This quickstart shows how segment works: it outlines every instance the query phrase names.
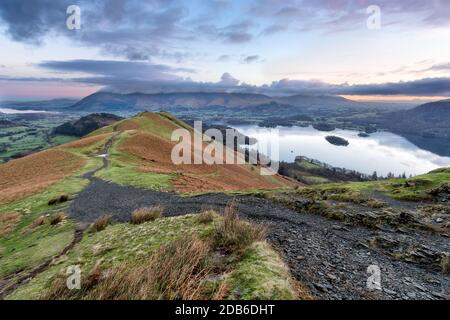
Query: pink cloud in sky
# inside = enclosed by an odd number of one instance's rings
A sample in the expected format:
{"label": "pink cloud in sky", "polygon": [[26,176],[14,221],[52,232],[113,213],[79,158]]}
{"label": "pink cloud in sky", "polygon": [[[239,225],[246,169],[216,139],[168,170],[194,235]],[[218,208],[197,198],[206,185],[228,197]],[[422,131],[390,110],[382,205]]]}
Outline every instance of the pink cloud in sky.
{"label": "pink cloud in sky", "polygon": [[79,98],[87,96],[101,89],[101,86],[88,86],[68,84],[54,83],[47,82],[43,83],[35,82],[16,82],[0,81],[0,100],[5,100],[15,98],[58,98]]}

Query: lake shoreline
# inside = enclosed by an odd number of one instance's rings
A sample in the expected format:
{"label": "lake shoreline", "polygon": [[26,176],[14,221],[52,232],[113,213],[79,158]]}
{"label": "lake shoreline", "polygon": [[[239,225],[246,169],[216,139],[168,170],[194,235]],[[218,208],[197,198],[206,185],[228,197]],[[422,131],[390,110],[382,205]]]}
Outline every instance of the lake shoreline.
{"label": "lake shoreline", "polygon": [[397,176],[402,175],[420,175],[441,167],[450,166],[450,157],[442,156],[419,147],[401,135],[383,130],[371,134],[367,137],[361,137],[359,130],[335,129],[331,134],[341,137],[349,142],[348,147],[340,147],[329,143],[326,138],[331,132],[323,132],[315,129],[311,126],[305,127],[296,126],[290,127],[262,128],[255,125],[237,125],[231,126],[248,136],[257,139],[260,146],[269,145],[277,139],[274,135],[278,131],[279,149],[279,156],[277,160],[291,163],[295,161],[295,156],[302,155],[328,163],[333,166],[358,171],[370,175],[376,171],[379,175],[386,176],[391,173]]}

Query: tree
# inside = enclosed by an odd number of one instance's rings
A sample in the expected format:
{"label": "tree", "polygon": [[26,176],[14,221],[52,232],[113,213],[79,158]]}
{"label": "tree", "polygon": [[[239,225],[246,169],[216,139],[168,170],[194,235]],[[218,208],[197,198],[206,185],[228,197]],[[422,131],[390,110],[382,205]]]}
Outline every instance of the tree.
{"label": "tree", "polygon": [[374,181],[378,180],[378,176],[377,171],[374,171],[372,175],[372,180],[374,180]]}

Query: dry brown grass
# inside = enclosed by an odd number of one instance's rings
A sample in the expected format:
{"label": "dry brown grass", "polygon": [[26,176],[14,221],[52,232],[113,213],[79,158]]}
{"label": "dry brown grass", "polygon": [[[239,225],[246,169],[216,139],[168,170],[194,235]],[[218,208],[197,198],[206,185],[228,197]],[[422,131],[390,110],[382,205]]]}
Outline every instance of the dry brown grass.
{"label": "dry brown grass", "polygon": [[45,224],[46,224],[47,220],[45,216],[40,216],[34,220],[30,225],[29,228],[33,230]]}
{"label": "dry brown grass", "polygon": [[143,264],[138,266],[128,263],[123,263],[103,272],[97,267],[82,282],[81,290],[68,291],[62,278],[57,278],[43,299],[81,299],[104,300],[154,300],[158,299],[175,300],[196,300],[206,298],[203,289],[204,284],[210,270],[208,259],[210,252],[209,246],[195,235],[189,235],[162,246]]}
{"label": "dry brown grass", "polygon": [[[176,143],[155,135],[139,131],[125,139],[119,146],[119,151],[135,156],[139,161],[139,170],[143,172],[164,173],[178,173],[172,182],[176,191],[183,192],[199,192],[254,189],[270,189],[290,186],[294,186],[295,184],[277,175],[269,177],[261,176],[259,170],[251,170],[251,166],[228,164],[224,165],[220,164],[209,165],[205,164],[192,165],[188,164],[174,165],[171,158],[171,153]],[[191,155],[193,164],[194,154],[203,154],[203,149],[197,148],[193,143],[194,149]]]}
{"label": "dry brown grass", "polygon": [[58,224],[62,222],[66,217],[64,213],[63,212],[59,212],[54,214],[49,217],[49,224],[53,226]]}
{"label": "dry brown grass", "polygon": [[6,203],[31,195],[44,189],[60,181],[82,167],[85,163],[85,160],[71,153],[61,150],[54,149],[38,153],[0,165],[0,190],[3,190],[0,194],[0,203]]}
{"label": "dry brown grass", "polygon": [[20,220],[22,216],[23,215],[17,212],[12,212],[10,213],[6,213],[0,214],[0,237],[2,237],[7,235],[15,228],[17,224]]}
{"label": "dry brown grass", "polygon": [[378,200],[376,199],[371,199],[366,202],[366,204],[367,206],[374,209],[378,209],[386,207],[386,203]]}
{"label": "dry brown grass", "polygon": [[151,207],[141,208],[134,211],[131,215],[131,223],[134,224],[140,224],[151,221],[154,221],[162,216],[163,211],[163,207],[159,206],[155,206]]}
{"label": "dry brown grass", "polygon": [[215,211],[211,210],[205,210],[198,214],[197,219],[199,223],[204,224],[208,224],[213,222],[215,217],[217,216],[217,213]]}
{"label": "dry brown grass", "polygon": [[106,134],[101,134],[84,138],[75,141],[59,146],[59,148],[82,148],[91,146],[108,138],[111,136],[111,133],[104,133]]}
{"label": "dry brown grass", "polygon": [[69,200],[69,196],[67,195],[62,195],[51,199],[48,201],[48,205],[50,206],[67,202]]}
{"label": "dry brown grass", "polygon": [[125,131],[136,130],[140,129],[139,124],[132,120],[132,119],[128,119],[121,122],[116,125],[116,130],[119,131]]}
{"label": "dry brown grass", "polygon": [[110,215],[104,215],[100,217],[96,219],[96,220],[92,225],[90,229],[93,232],[99,232],[104,230],[110,224],[112,216]]}
{"label": "dry brown grass", "polygon": [[241,251],[256,241],[263,241],[266,236],[266,228],[263,226],[249,223],[240,219],[234,203],[230,203],[225,209],[223,220],[222,220],[215,225],[213,238],[215,247],[230,252]]}

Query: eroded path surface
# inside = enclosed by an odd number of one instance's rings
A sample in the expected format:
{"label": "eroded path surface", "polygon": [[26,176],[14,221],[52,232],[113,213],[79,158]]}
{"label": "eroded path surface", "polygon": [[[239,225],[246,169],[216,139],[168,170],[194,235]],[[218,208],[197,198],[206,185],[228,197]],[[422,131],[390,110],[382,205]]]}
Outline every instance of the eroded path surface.
{"label": "eroded path surface", "polygon": [[[224,194],[211,194],[194,197],[181,197],[177,194],[152,191],[122,186],[91,177],[91,183],[72,203],[69,212],[74,219],[83,222],[89,222],[106,213],[111,214],[116,221],[127,222],[133,210],[144,206],[161,205],[165,208],[164,216],[173,216],[196,213],[204,209],[214,209],[221,212],[233,198],[242,217],[269,225],[268,239],[279,252],[283,255],[295,278],[310,288],[312,292],[320,298],[329,299],[448,299],[450,284],[450,277],[442,274],[438,266],[426,262],[427,250],[436,251],[448,251],[449,239],[428,232],[412,231],[405,233],[387,229],[370,229],[363,227],[346,225],[317,215],[293,211],[265,199],[247,196],[232,197]],[[418,254],[424,256],[424,263],[408,262],[394,259],[387,249],[392,242],[403,248],[416,248],[419,244]],[[384,291],[371,291],[367,289],[367,268],[371,265],[377,265],[381,270],[381,284]],[[374,248],[368,245],[372,239],[385,239],[385,246]]]}

